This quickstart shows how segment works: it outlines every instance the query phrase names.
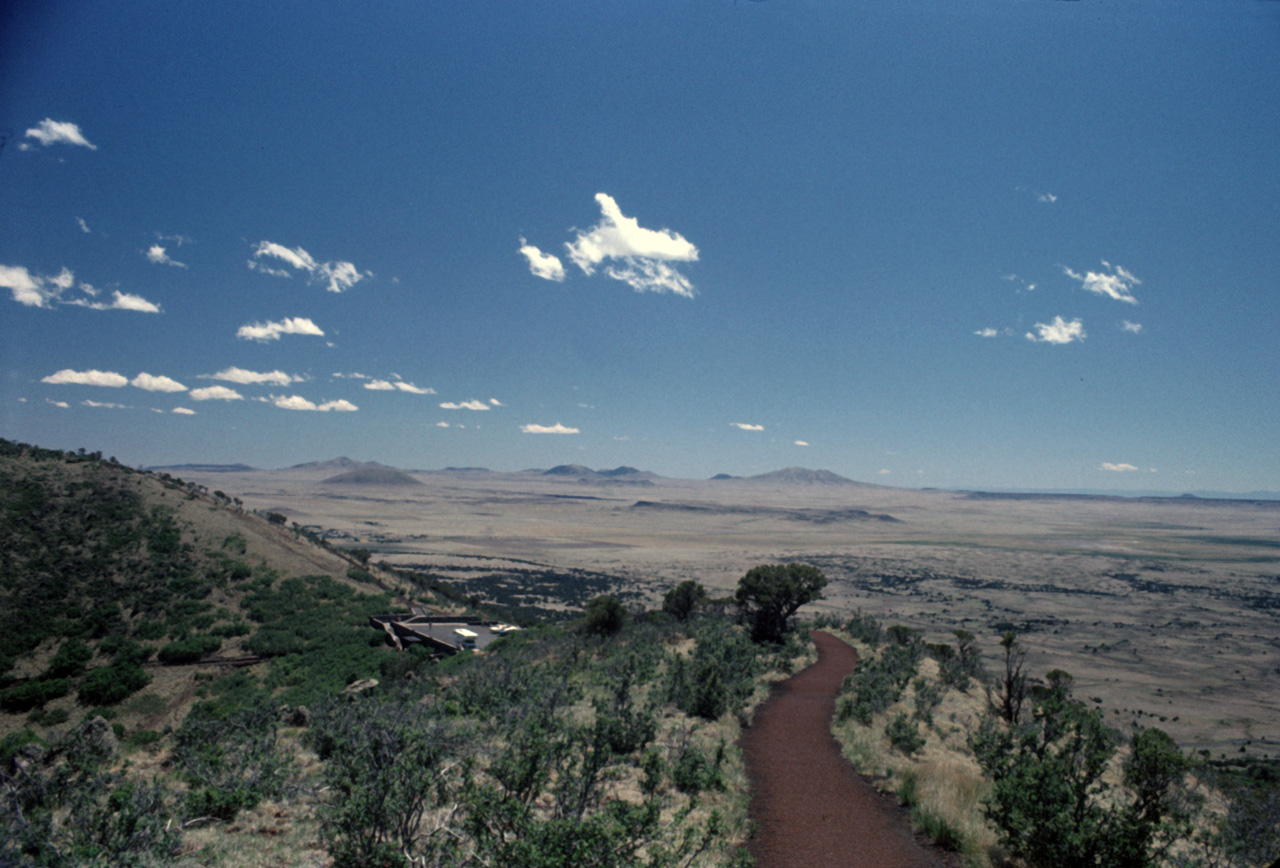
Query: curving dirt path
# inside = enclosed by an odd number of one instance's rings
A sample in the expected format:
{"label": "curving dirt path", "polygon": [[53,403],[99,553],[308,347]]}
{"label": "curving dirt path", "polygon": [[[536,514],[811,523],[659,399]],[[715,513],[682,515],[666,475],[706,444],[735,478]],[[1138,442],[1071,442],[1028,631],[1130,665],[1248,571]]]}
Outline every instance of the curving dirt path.
{"label": "curving dirt path", "polygon": [[749,847],[758,868],[935,868],[959,863],[917,840],[896,800],[877,792],[843,757],[829,727],[841,681],[854,667],[858,658],[853,648],[826,632],[812,632],[819,654],[817,663],[775,686],[768,700],[756,711],[752,725],[744,731],[740,741],[753,794],[749,814],[757,828]]}

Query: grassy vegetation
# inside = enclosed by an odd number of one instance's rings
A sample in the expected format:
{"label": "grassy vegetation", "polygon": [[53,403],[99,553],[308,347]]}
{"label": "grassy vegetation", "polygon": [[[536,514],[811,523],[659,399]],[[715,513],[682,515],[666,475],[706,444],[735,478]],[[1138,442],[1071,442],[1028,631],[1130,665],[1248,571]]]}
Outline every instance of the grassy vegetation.
{"label": "grassy vegetation", "polygon": [[[0,762],[5,794],[0,864],[207,865],[400,864],[640,865],[734,864],[747,833],[745,783],[736,744],[739,718],[804,651],[800,645],[758,646],[722,615],[632,613],[618,598],[574,592],[586,611],[579,622],[536,626],[498,641],[484,653],[436,661],[418,651],[396,653],[367,619],[395,608],[392,596],[362,583],[372,571],[339,562],[334,574],[291,575],[274,565],[261,539],[290,532],[278,522],[250,517],[178,480],[130,471],[110,461],[5,443],[0,451],[0,532],[4,561],[0,603],[6,622],[22,625],[4,637]],[[437,596],[419,580],[415,596],[455,605],[464,592],[436,580]],[[576,576],[547,574],[539,580],[564,584]],[[609,588],[603,577],[589,577],[586,588]]]}
{"label": "grassy vegetation", "polygon": [[910,808],[914,825],[975,868],[1011,863],[1030,866],[1165,865],[1189,868],[1267,866],[1280,846],[1280,768],[1273,762],[1242,761],[1234,767],[1183,754],[1162,731],[1137,726],[1128,735],[1105,725],[1099,699],[1086,702],[1072,696],[1070,675],[1057,669],[1038,679],[1022,673],[1023,648],[1013,632],[1001,637],[1007,670],[993,677],[981,668],[971,633],[955,630],[956,645],[923,645],[914,629],[883,626],[860,613],[844,622],[832,617],[819,621],[856,646],[863,660],[838,699],[833,731],[853,765]]}
{"label": "grassy vegetation", "polygon": [[[177,478],[144,475],[96,456],[35,449],[0,440],[0,865],[407,865],[650,866],[732,865],[744,861],[747,791],[737,744],[739,728],[770,683],[813,657],[802,630],[780,644],[754,643],[722,602],[709,601],[696,584],[645,613],[607,574],[533,567],[500,582],[459,586],[440,578],[368,565],[368,550],[338,555],[284,522],[245,514]],[[1111,795],[1086,806],[1103,829],[1111,805],[1132,806],[1142,774],[1176,761],[1158,735],[1122,741],[1100,725],[1098,715],[1034,680],[1008,679],[995,690],[975,651],[977,638],[958,629],[951,645],[928,645],[917,631],[859,614],[828,619],[826,625],[856,644],[863,666],[846,681],[833,728],[854,763],[911,806],[912,818],[938,841],[977,867],[1020,854],[1030,865],[1036,842],[1017,837],[1007,818],[1025,809],[1020,796],[1051,776],[1032,762],[1059,753],[1067,731],[1091,733],[1097,788]],[[1275,767],[1254,763],[1198,765],[1192,777],[1178,776],[1181,843],[1165,852],[1166,863],[1232,867],[1260,864],[1280,814]],[[456,611],[476,607],[475,592],[500,591],[528,628],[497,641],[484,652],[434,660],[419,649],[397,654],[368,626],[368,616],[394,610],[398,599],[372,582],[411,588],[416,599]],[[297,569],[279,542],[316,547],[331,557],[328,573]],[[996,720],[1002,690],[1021,682],[1029,690],[1024,720]],[[555,595],[562,620],[538,623]],[[534,583],[532,597],[520,594],[521,581]]]}

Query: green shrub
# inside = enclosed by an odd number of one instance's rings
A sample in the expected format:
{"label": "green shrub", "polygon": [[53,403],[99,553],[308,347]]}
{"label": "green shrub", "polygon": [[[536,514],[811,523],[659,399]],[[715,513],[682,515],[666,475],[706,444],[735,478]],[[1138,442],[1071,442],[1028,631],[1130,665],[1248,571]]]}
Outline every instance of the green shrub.
{"label": "green shrub", "polygon": [[78,639],[73,638],[65,640],[51,661],[44,675],[48,678],[62,678],[79,674],[93,657],[93,651],[85,643]]}
{"label": "green shrub", "polygon": [[150,683],[150,677],[138,664],[115,664],[92,670],[86,675],[79,688],[79,701],[84,705],[108,706],[117,704]]}
{"label": "green shrub", "polygon": [[898,713],[886,724],[885,733],[893,747],[908,756],[913,754],[924,746],[925,740],[919,733],[916,723],[908,718],[905,713]]}
{"label": "green shrub", "polygon": [[5,689],[0,692],[0,710],[12,713],[21,713],[43,705],[50,700],[67,695],[70,691],[73,682],[65,678],[55,679],[34,679]]}
{"label": "green shrub", "polygon": [[696,634],[697,645],[691,658],[675,655],[671,658],[666,687],[666,698],[687,714],[713,721],[726,713],[736,713],[753,693],[760,665],[756,647],[743,632],[722,623],[712,621]]}
{"label": "green shrub", "polygon": [[168,665],[180,665],[194,663],[206,656],[215,652],[221,648],[221,640],[217,637],[205,635],[197,635],[165,645],[159,651],[157,656],[160,661]]}
{"label": "green shrub", "polygon": [[583,630],[590,634],[605,636],[617,635],[628,622],[629,614],[621,602],[613,595],[601,595],[588,602],[582,621]]}

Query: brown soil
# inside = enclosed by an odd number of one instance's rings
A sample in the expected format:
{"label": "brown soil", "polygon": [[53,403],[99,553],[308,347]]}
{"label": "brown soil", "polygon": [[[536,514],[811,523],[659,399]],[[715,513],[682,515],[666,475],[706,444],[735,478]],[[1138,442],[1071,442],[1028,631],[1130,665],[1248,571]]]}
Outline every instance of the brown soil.
{"label": "brown soil", "polygon": [[756,711],[752,725],[742,733],[741,744],[753,794],[749,815],[757,827],[749,848],[759,868],[935,868],[960,864],[955,858],[919,841],[895,799],[877,792],[845,759],[829,729],[837,695],[845,675],[852,671],[859,657],[851,647],[825,632],[813,631],[819,657],[815,664],[775,686],[768,700]]}

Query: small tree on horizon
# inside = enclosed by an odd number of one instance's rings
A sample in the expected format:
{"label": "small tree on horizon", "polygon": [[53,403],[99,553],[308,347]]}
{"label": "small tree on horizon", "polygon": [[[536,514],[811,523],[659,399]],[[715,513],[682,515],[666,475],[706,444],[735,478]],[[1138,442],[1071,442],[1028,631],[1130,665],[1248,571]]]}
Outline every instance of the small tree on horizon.
{"label": "small tree on horizon", "polygon": [[821,571],[811,565],[792,563],[757,566],[746,573],[740,580],[735,596],[743,622],[749,626],[753,641],[781,642],[789,627],[790,619],[800,607],[821,597],[821,590],[827,585],[827,579]]}

